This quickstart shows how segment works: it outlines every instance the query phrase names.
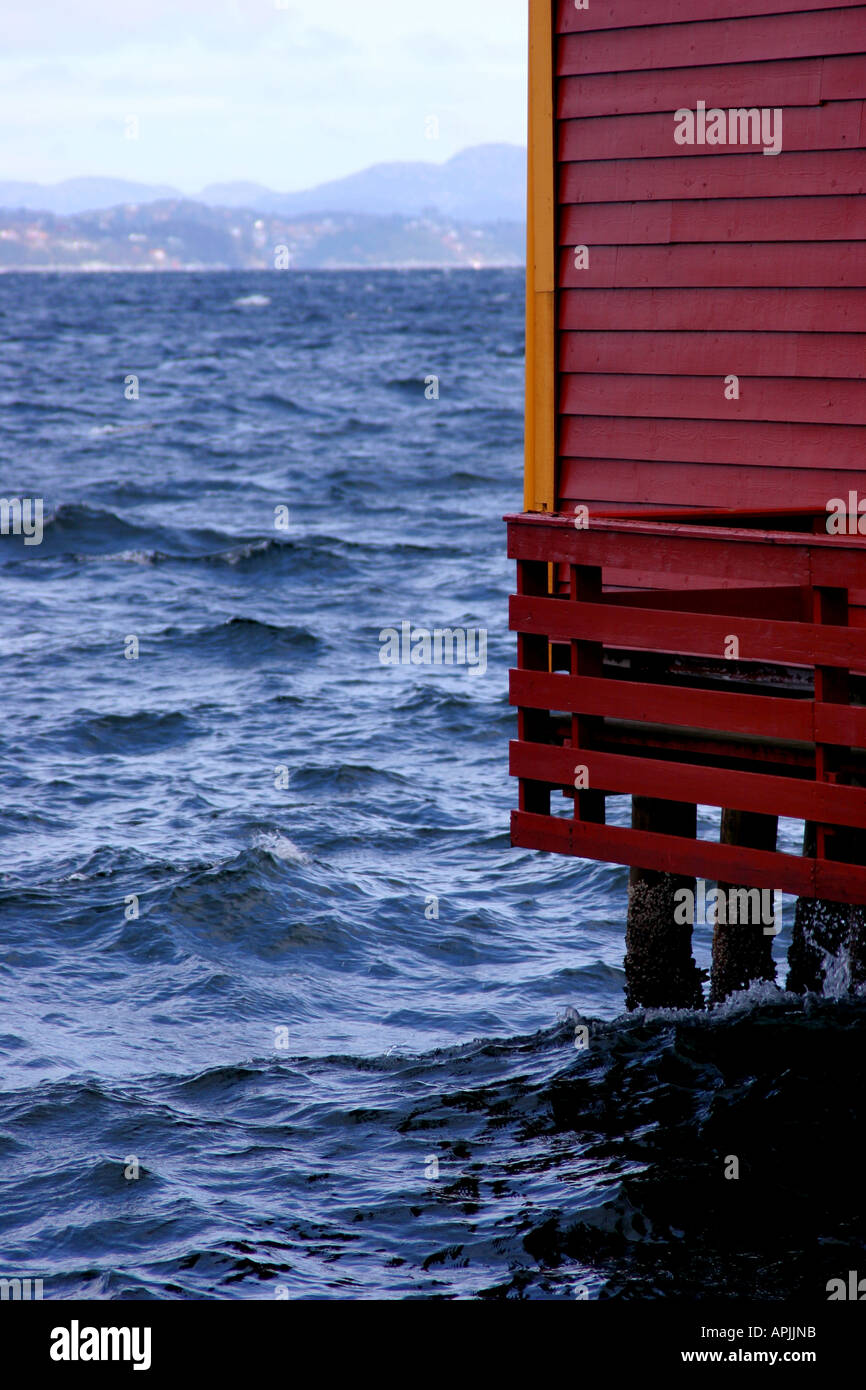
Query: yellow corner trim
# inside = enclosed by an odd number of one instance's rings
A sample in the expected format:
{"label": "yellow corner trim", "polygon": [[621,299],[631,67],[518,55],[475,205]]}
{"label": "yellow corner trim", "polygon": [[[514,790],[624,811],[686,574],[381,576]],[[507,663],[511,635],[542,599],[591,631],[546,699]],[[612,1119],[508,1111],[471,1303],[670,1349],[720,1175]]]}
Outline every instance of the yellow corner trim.
{"label": "yellow corner trim", "polygon": [[556,285],[553,27],[553,0],[529,0],[529,116],[527,204],[525,486],[524,506],[527,511],[553,511],[555,506],[556,404],[555,348],[555,289]]}

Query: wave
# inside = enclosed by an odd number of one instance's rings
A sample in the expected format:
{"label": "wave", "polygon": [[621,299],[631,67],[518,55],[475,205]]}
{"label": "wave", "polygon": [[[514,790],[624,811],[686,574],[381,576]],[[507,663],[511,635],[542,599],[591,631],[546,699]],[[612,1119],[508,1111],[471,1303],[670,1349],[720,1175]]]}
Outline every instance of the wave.
{"label": "wave", "polygon": [[[354,556],[380,556],[382,543],[320,534],[298,536],[236,535],[214,529],[131,521],[114,511],[81,504],[62,504],[45,517],[43,543],[23,552],[25,558],[61,558],[80,564],[107,563],[151,566],[200,565],[248,568],[277,566],[287,568],[316,566],[317,572],[345,573]],[[429,547],[417,545],[395,546],[390,553],[429,553]]]}
{"label": "wave", "polygon": [[[361,1294],[400,1297],[655,1299],[747,1296],[801,1307],[826,1298],[826,1281],[863,1265],[866,1231],[854,1113],[865,1074],[866,1004],[782,998],[749,1002],[724,1015],[633,1016],[608,1023],[587,1019],[588,1047],[574,1049],[574,1018],[537,1034],[406,1055],[391,1046],[375,1057],[303,1056],[288,1037],[285,1051],[176,1072],[149,1073],[113,1082],[74,1077],[0,1094],[0,1123],[21,1138],[7,1198],[14,1205],[31,1166],[56,1149],[59,1134],[88,1136],[87,1155],[71,1166],[61,1157],[48,1175],[55,1188],[75,1185],[62,1257],[49,1256],[53,1295],[69,1297],[83,1279],[69,1253],[89,1249],[95,1236],[90,1206],[97,1202],[103,1267],[124,1268],[127,1281],[142,1277],[127,1257],[138,1221],[151,1223],[183,1201],[187,1224],[179,1252],[175,1225],[165,1251],[146,1240],[148,1275],[177,1296],[273,1296],[278,1282],[293,1296]],[[129,1160],[126,1133],[132,1117],[146,1128],[146,1213],[137,1214],[93,1147],[112,1153],[115,1176]],[[210,1198],[242,1180],[248,1205],[269,1217],[244,1230],[243,1250],[228,1247],[212,1227]],[[189,1164],[196,1175],[198,1206],[189,1206]],[[216,1149],[222,1157],[218,1169],[201,1160]],[[400,1260],[383,1261],[382,1248],[400,1249]]]}
{"label": "wave", "polygon": [[426,378],[435,373],[429,372],[422,372],[415,376],[409,376],[386,379],[383,384],[386,389],[397,392],[411,398],[417,397],[423,404],[425,400],[425,392],[427,385]]}
{"label": "wave", "polygon": [[333,410],[315,410],[308,405],[304,405],[290,397],[281,395],[273,391],[267,391],[256,395],[253,399],[253,403],[269,406],[276,406],[290,414],[327,418],[333,415]]}
{"label": "wave", "polygon": [[121,542],[123,547],[121,554],[143,554],[154,555],[174,549],[181,554],[253,543],[254,537],[241,538],[208,528],[195,528],[130,521],[113,510],[94,507],[79,503],[63,503],[45,518],[43,543],[33,549],[35,556],[71,555],[75,558],[92,554],[102,555]]}
{"label": "wave", "polygon": [[80,754],[107,753],[114,755],[144,754],[180,746],[195,737],[199,731],[197,721],[181,711],[136,710],[125,714],[113,713],[76,712],[64,727],[63,733],[54,740],[60,746],[66,746]]}
{"label": "wave", "polygon": [[249,617],[233,616],[219,623],[188,629],[172,626],[159,630],[149,640],[160,645],[170,645],[173,650],[188,648],[198,654],[212,653],[218,655],[242,656],[254,664],[260,660],[267,661],[275,650],[284,649],[312,653],[322,648],[324,644],[322,639],[306,627],[290,624],[280,625]]}

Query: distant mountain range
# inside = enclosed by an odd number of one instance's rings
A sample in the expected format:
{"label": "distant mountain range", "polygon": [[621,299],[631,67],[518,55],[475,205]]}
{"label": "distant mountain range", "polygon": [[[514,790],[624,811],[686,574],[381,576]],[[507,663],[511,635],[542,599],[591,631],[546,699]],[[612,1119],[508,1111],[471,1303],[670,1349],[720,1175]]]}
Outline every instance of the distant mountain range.
{"label": "distant mountain range", "polygon": [[[208,185],[192,201],[209,207],[236,208],[284,217],[327,214],[351,214],[373,217],[416,217],[431,212],[464,223],[524,222],[525,218],[526,150],[509,144],[489,144],[466,149],[445,162],[379,163],[359,173],[300,192],[283,194],[256,184],[240,182]],[[191,201],[176,189],[105,178],[76,178],[52,185],[0,181],[0,208],[33,210],[62,216],[101,211],[119,206],[146,205],[168,201],[186,203]]]}

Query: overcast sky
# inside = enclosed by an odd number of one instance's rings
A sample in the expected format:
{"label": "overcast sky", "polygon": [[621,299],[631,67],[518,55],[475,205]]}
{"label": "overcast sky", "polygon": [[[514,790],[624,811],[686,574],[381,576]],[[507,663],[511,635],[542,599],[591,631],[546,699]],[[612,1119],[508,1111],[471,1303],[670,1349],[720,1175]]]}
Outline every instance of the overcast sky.
{"label": "overcast sky", "polygon": [[[284,191],[303,188],[386,159],[445,159],[466,146],[489,141],[525,142],[526,0],[174,0],[0,0],[0,178],[47,182],[90,174],[171,184],[191,193],[212,182],[250,180]],[[438,119],[439,139],[428,136],[434,115]]]}

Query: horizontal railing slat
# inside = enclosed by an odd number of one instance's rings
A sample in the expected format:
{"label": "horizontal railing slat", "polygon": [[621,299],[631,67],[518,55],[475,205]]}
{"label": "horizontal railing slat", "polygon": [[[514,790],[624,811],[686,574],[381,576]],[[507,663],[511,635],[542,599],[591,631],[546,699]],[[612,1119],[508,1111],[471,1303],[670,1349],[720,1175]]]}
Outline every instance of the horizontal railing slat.
{"label": "horizontal railing slat", "polygon": [[604,604],[574,603],[562,599],[513,596],[510,608],[511,629],[515,631],[542,636],[558,641],[579,640],[601,642],[615,647],[724,658],[729,637],[736,636],[739,644],[739,660],[810,666],[817,664],[848,669],[866,664],[866,630],[756,618],[693,614]]}
{"label": "horizontal railing slat", "polygon": [[[520,670],[511,671],[511,701],[515,706],[568,712],[765,737],[813,742],[816,723],[816,706],[812,701],[757,695],[747,695],[629,681]],[[856,732],[862,743],[866,745],[866,710],[846,711],[860,718],[850,720],[849,731]]]}
{"label": "horizontal railing slat", "polygon": [[699,877],[715,882],[744,883],[757,888],[769,888],[800,896],[819,897],[829,901],[866,901],[866,867],[749,849],[698,840],[544,816],[518,811],[512,813],[512,840],[515,846]]}
{"label": "horizontal railing slat", "polygon": [[508,550],[510,558],[632,571],[651,570],[663,575],[711,578],[716,586],[756,583],[784,586],[812,585],[862,589],[866,564],[866,536],[791,533],[727,526],[716,527],[594,516],[587,529],[577,529],[565,516],[555,521],[539,518],[509,519]]}
{"label": "horizontal railing slat", "polygon": [[866,829],[866,788],[847,787],[796,778],[671,762],[656,759],[515,741],[511,745],[511,774],[517,777],[570,788],[574,784],[576,767],[588,768],[588,788],[606,792],[680,801],[772,815],[784,814],[792,818]]}

